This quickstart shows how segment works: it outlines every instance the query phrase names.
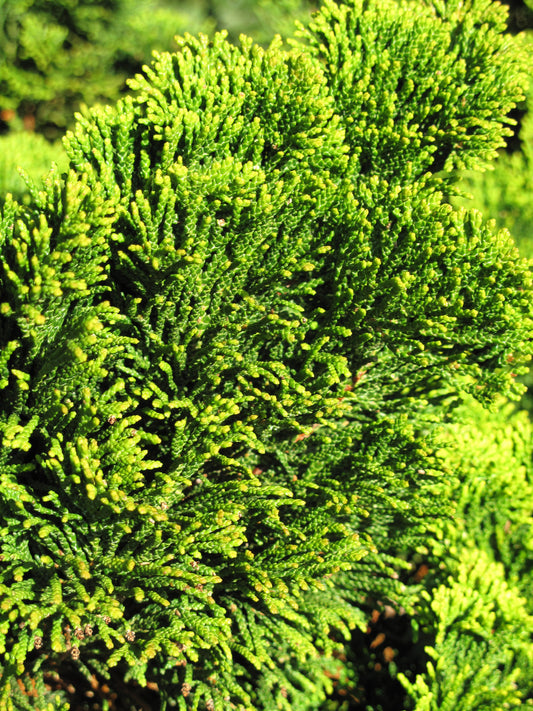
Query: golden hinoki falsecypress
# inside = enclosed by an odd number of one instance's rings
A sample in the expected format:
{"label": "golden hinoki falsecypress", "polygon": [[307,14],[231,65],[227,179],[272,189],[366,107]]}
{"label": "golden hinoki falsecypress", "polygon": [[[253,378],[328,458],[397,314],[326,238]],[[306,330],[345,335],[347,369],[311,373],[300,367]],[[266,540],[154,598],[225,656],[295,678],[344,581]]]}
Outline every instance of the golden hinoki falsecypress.
{"label": "golden hinoki falsecypress", "polygon": [[446,480],[454,477],[438,456],[433,432],[468,392],[483,402],[518,390],[513,381],[531,356],[531,281],[529,264],[520,259],[510,239],[476,213],[451,208],[452,170],[490,161],[508,133],[506,114],[523,97],[527,62],[519,41],[504,37],[505,11],[483,0],[422,3],[352,2],[325,6],[286,48],[278,38],[266,51],[245,37],[234,47],[223,34],[182,38],[176,54],[160,54],[130,85],[134,93],[114,106],[87,111],[64,141],[70,170],[61,176],[54,169],[26,206],[7,199],[1,220],[0,313],[0,698],[4,708],[26,708],[16,678],[41,683],[51,671],[74,665],[85,677],[157,685],[162,707],[221,709],[316,709],[330,689],[336,652],[354,627],[365,628],[368,596],[411,608],[413,595],[394,572],[406,566],[405,555],[424,540],[428,521],[447,514]]}

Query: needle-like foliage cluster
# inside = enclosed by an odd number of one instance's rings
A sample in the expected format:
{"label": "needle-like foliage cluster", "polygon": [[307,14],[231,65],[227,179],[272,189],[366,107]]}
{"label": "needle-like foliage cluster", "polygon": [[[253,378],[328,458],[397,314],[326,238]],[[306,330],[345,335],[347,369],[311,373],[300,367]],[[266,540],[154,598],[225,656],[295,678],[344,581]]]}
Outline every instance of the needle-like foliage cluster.
{"label": "needle-like foliage cluster", "polygon": [[266,51],[245,37],[234,47],[223,34],[184,38],[175,54],[162,54],[130,83],[134,95],[85,115],[65,140],[69,172],[52,171],[25,207],[7,199],[1,217],[0,316],[0,704],[5,708],[34,708],[16,678],[42,685],[55,670],[74,667],[87,677],[156,686],[162,703],[185,709],[316,709],[330,689],[336,650],[354,627],[365,628],[368,597],[410,607],[412,595],[395,573],[425,536],[428,522],[451,510],[442,482],[454,479],[435,451],[434,430],[467,392],[484,401],[511,393],[531,353],[531,279],[528,263],[520,259],[508,235],[484,221],[480,213],[453,209],[444,197],[452,188],[451,169],[490,160],[506,136],[506,114],[524,94],[527,59],[519,42],[503,35],[505,12],[487,1],[412,3],[355,0],[338,5],[328,0],[306,29],[302,27],[287,50],[278,39]]}

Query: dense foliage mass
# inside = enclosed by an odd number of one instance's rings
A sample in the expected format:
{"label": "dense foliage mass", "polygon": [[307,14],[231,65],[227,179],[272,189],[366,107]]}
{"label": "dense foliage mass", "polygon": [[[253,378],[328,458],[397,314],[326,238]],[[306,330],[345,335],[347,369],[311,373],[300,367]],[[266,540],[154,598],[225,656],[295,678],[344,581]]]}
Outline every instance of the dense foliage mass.
{"label": "dense foliage mass", "polygon": [[[530,691],[533,618],[519,576],[531,564],[530,542],[513,559],[514,546],[532,539],[525,512],[531,500],[531,468],[523,471],[524,499],[493,525],[510,526],[495,558],[482,534],[467,551],[447,518],[455,509],[464,516],[464,531],[475,531],[487,501],[472,497],[472,510],[452,491],[461,486],[462,465],[453,459],[453,411],[468,396],[488,404],[498,395],[518,395],[517,378],[531,354],[531,275],[509,237],[476,212],[450,206],[454,169],[487,164],[504,142],[508,113],[523,96],[530,60],[520,41],[504,35],[506,12],[485,0],[415,3],[353,0],[339,4],[329,1],[285,48],[279,39],[265,50],[245,37],[235,46],[222,34],[183,37],[175,54],[162,53],[129,84],[133,93],[111,107],[89,110],[64,141],[69,171],[53,170],[24,206],[8,198],[3,206],[0,237],[0,482],[0,703],[6,708],[69,708],[68,694],[53,689],[54,674],[76,674],[123,689],[124,684],[155,689],[162,708],[316,710],[343,677],[360,685],[365,670],[340,652],[353,629],[365,630],[371,608],[381,603],[409,613],[428,641],[430,661],[423,671],[400,669],[407,708],[479,710],[521,704]],[[457,552],[425,586],[407,584],[415,553],[438,569],[439,540],[451,540]],[[487,499],[506,489],[501,475],[487,489]],[[457,657],[473,657],[457,675]]]}

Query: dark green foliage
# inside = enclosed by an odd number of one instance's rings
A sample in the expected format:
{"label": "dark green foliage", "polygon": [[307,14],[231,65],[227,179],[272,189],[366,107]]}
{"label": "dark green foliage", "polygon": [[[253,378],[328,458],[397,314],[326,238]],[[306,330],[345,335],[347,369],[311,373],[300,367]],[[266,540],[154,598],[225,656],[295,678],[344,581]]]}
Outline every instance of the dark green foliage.
{"label": "dark green foliage", "polygon": [[518,32],[533,28],[533,4],[531,0],[505,0],[505,4],[509,7],[509,27],[512,32]]}
{"label": "dark green foliage", "polygon": [[409,585],[400,600],[410,600],[410,614],[383,606],[371,598],[368,602],[368,630],[354,634],[346,648],[344,668],[335,675],[335,695],[320,708],[324,711],[370,708],[376,711],[442,711],[500,710],[505,708],[530,707],[533,703],[533,610],[530,593],[533,583],[533,526],[531,515],[533,509],[532,426],[526,412],[517,413],[512,403],[499,402],[493,412],[488,412],[470,398],[454,414],[454,419],[442,429],[437,457],[447,476],[435,481],[434,497],[441,502],[448,501],[454,516],[427,518],[424,542],[412,552],[411,575],[400,574]]}
{"label": "dark green foliage", "polygon": [[332,686],[335,654],[354,627],[365,628],[369,598],[387,600],[414,612],[418,594],[397,578],[406,555],[424,542],[429,521],[452,510],[447,489],[455,477],[437,456],[434,430],[467,392],[486,402],[499,393],[518,395],[514,376],[524,371],[531,352],[531,276],[505,232],[499,234],[476,213],[453,209],[443,197],[451,168],[490,160],[503,141],[506,112],[523,97],[526,58],[518,42],[503,37],[504,11],[482,0],[464,4],[328,3],[286,51],[277,39],[266,51],[244,37],[236,47],[222,34],[182,38],[177,54],[162,54],[129,85],[134,92],[115,106],[88,111],[65,140],[70,172],[53,171],[24,207],[7,199],[1,221],[0,316],[0,547],[1,698],[5,708],[22,708],[12,679],[26,673],[42,681],[46,672],[73,661],[88,678],[119,674],[128,682],[157,683],[163,707],[222,709],[316,709]]}

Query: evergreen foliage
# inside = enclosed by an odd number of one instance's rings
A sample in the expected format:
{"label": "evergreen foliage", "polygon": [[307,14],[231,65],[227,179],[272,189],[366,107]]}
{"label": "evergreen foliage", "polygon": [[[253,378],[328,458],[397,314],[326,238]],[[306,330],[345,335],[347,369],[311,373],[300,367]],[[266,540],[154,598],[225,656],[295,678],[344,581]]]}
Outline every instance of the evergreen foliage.
{"label": "evergreen foliage", "polygon": [[447,496],[457,504],[453,519],[429,524],[429,537],[421,551],[432,572],[425,580],[425,589],[418,607],[417,629],[432,629],[434,637],[428,651],[431,657],[427,673],[410,682],[403,674],[399,675],[409,691],[412,707],[418,711],[496,709],[533,706],[533,607],[530,594],[533,584],[533,522],[531,516],[533,510],[532,427],[526,412],[514,413],[509,403],[489,416],[472,401],[463,407],[457,420],[447,427],[442,454],[447,464],[457,477]]}
{"label": "evergreen foliage", "polygon": [[[491,169],[483,172],[468,171],[463,175],[459,184],[463,195],[453,201],[455,205],[473,206],[495,219],[497,227],[508,229],[520,252],[523,256],[531,258],[533,254],[533,202],[531,198],[533,191],[533,92],[530,91],[525,103],[521,105],[521,114],[520,129],[510,146],[500,151],[497,159]],[[533,383],[531,372],[522,379],[528,389],[521,402],[522,406],[533,412],[533,400],[531,392]],[[529,52],[533,54],[533,32],[529,31],[524,35],[529,47]]]}
{"label": "evergreen foliage", "polygon": [[[183,37],[175,54],[159,53],[116,106],[89,110],[64,141],[69,171],[52,170],[23,206],[8,197],[2,209],[0,285],[0,598],[0,703],[7,709],[36,708],[16,679],[41,687],[52,672],[70,665],[89,678],[156,684],[163,708],[315,710],[331,689],[337,653],[353,628],[366,628],[368,599],[386,600],[416,614],[419,597],[396,572],[409,567],[404,554],[425,544],[428,523],[453,511],[448,490],[457,477],[439,456],[438,425],[468,393],[486,403],[499,394],[519,396],[514,376],[523,372],[531,352],[531,275],[506,232],[499,232],[477,212],[452,208],[445,196],[453,189],[453,169],[490,162],[508,133],[506,114],[523,97],[530,62],[520,41],[504,35],[506,12],[485,0],[420,4],[354,0],[338,5],[329,1],[286,49],[278,38],[266,50],[244,37],[233,46],[223,33]],[[496,591],[506,646],[495,649],[492,670],[526,649],[530,611],[524,607],[518,643],[509,638],[509,605],[523,605],[519,592],[503,580]],[[483,577],[507,564],[488,555],[463,569],[460,588],[475,580],[472,622],[485,631],[493,617],[482,607],[492,593]],[[446,641],[457,589],[451,583],[432,600],[437,653],[448,659],[455,652]],[[449,693],[428,667],[427,678],[404,682],[423,698],[433,682]],[[49,708],[68,708],[68,699],[49,691]],[[516,678],[509,671],[502,695]]]}
{"label": "evergreen foliage", "polygon": [[[498,227],[508,229],[522,254],[529,257],[533,255],[533,208],[531,198],[533,189],[533,95],[530,92],[526,106],[527,111],[522,121],[519,136],[520,150],[510,153],[502,152],[493,166],[494,170],[476,173],[466,173],[461,183],[466,195],[461,200],[461,204],[468,206],[474,205],[484,213],[493,217]],[[533,37],[529,37],[530,52],[533,52]]]}

